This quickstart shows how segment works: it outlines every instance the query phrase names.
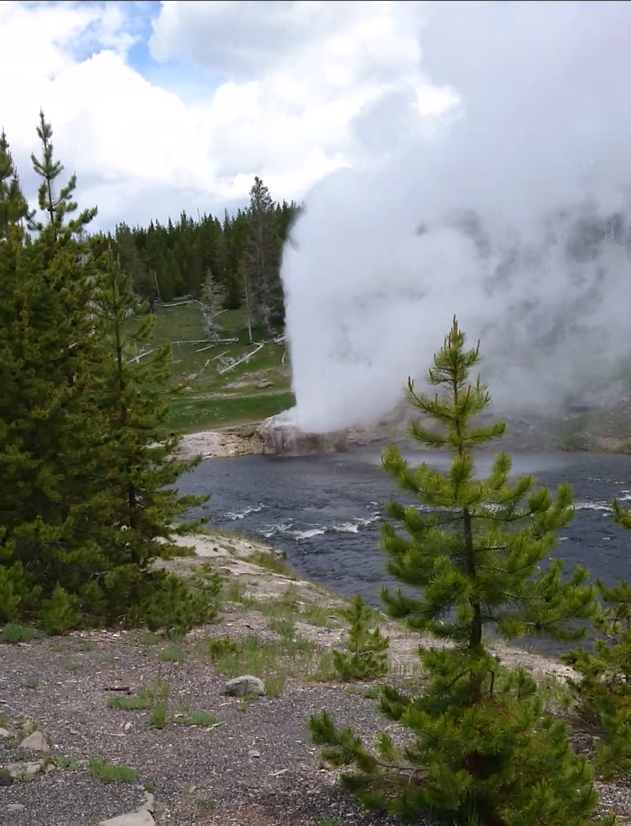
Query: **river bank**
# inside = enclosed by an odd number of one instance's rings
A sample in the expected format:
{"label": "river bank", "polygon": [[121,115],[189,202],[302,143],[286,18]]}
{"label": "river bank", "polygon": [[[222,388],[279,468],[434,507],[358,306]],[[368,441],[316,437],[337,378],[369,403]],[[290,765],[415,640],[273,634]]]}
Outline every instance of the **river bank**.
{"label": "river bank", "polygon": [[[542,427],[541,423],[521,421],[509,423],[506,434],[501,443],[504,450],[526,452],[554,452],[559,451],[622,454],[630,453],[631,448],[631,413],[628,420],[608,422],[606,427],[582,427],[576,416],[556,423],[556,427]],[[264,453],[264,441],[258,432],[259,422],[242,425],[232,425],[211,430],[193,431],[183,435],[178,452],[183,458],[199,455],[204,459],[260,455]],[[407,426],[404,422],[396,425],[383,425],[351,429],[348,442],[349,446],[376,446],[394,443],[403,448],[416,446],[407,434]]]}
{"label": "river bank", "polygon": [[[520,452],[556,452],[631,453],[631,397],[622,397],[616,404],[600,408],[571,408],[564,412],[546,413],[534,408],[519,415],[490,411],[479,418],[482,425],[498,418],[506,422],[506,432],[501,442],[503,450]],[[186,456],[201,454],[205,458],[224,458],[236,456],[263,454],[264,441],[259,432],[260,421],[188,433],[182,438],[181,451]],[[371,425],[353,427],[349,431],[348,445],[365,446],[396,442],[403,447],[415,445],[409,436],[409,424],[412,419],[418,418],[418,412],[404,400],[389,415]]]}
{"label": "river bank", "polygon": [[[255,603],[292,602],[298,609],[296,617],[300,622],[300,612],[308,614],[313,607],[337,612],[349,605],[349,600],[330,591],[320,585],[300,577],[287,563],[283,552],[266,543],[233,532],[211,530],[207,533],[175,538],[177,545],[194,549],[194,555],[177,558],[165,564],[178,575],[184,576],[202,560],[208,561],[230,585],[243,589],[246,599]],[[418,645],[423,647],[441,645],[439,641],[409,630],[401,623],[378,613],[378,622],[382,632],[390,638],[390,667],[392,672],[401,675],[412,675],[418,673]],[[545,676],[563,679],[576,675],[570,667],[564,665],[557,659],[501,643],[494,643],[492,649],[506,666],[522,666],[538,678]],[[329,651],[341,645],[345,627],[337,622],[334,627],[322,628],[316,637]]]}
{"label": "river bank", "polygon": [[[293,573],[273,547],[233,533],[215,531],[176,540],[195,553],[165,563],[181,576],[188,576],[201,563],[209,563],[223,579],[224,589],[217,620],[175,641],[141,631],[94,631],[0,647],[0,760],[11,766],[11,782],[0,783],[0,812],[24,826],[63,822],[67,826],[158,826],[167,823],[215,826],[320,826],[323,822],[371,826],[395,826],[395,821],[380,814],[361,811],[337,784],[338,772],[322,763],[305,727],[307,717],[325,707],[337,722],[350,725],[369,743],[385,724],[376,707],[374,683],[340,684],[331,668],[331,652],[342,644],[348,627],[340,612],[346,601]],[[433,642],[378,614],[374,618],[390,638],[390,684],[412,688],[420,680],[417,646]],[[563,679],[571,670],[554,660],[503,645],[495,651],[506,665],[521,664],[539,679]],[[601,811],[615,811],[623,825],[631,822],[631,790],[622,783],[598,783]],[[225,695],[228,678],[252,673],[265,683],[265,695],[247,700]],[[28,733],[31,751],[16,747]],[[426,819],[422,826],[439,826]]]}

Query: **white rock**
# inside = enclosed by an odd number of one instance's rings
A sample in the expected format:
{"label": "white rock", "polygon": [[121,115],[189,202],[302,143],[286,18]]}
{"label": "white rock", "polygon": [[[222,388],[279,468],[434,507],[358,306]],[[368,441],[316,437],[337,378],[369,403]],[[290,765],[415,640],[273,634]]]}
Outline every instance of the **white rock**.
{"label": "white rock", "polygon": [[8,804],[7,809],[8,812],[17,812],[25,810],[26,806],[24,804],[16,803],[10,803],[12,804]]}
{"label": "white rock", "polygon": [[137,812],[146,811],[153,813],[155,809],[155,799],[153,794],[146,792],[145,795],[145,800],[143,804],[138,808]]}
{"label": "white rock", "polygon": [[27,737],[19,744],[19,748],[21,749],[44,752],[50,752],[50,747],[43,733],[39,731],[35,731]]}
{"label": "white rock", "polygon": [[101,821],[97,826],[155,826],[155,822],[150,812],[146,810],[139,811],[125,814],[109,819]]}
{"label": "white rock", "polygon": [[224,694],[241,698],[251,694],[259,696],[265,695],[265,686],[262,680],[257,677],[250,675],[242,675],[229,680],[225,685]]}
{"label": "white rock", "polygon": [[0,727],[0,737],[4,738],[9,737],[11,736],[11,732],[10,732],[4,728]]}
{"label": "white rock", "polygon": [[248,756],[251,758],[260,758],[261,756],[261,752],[255,749],[252,749],[248,751]]}
{"label": "white rock", "polygon": [[42,762],[36,762],[11,763],[5,767],[13,778],[19,778],[23,776],[31,777],[41,771],[42,767]]}

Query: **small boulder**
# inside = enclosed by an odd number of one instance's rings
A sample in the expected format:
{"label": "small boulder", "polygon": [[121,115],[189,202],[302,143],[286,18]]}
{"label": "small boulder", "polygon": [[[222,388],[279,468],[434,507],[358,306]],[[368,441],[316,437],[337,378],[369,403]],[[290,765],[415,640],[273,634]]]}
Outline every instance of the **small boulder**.
{"label": "small boulder", "polygon": [[116,817],[101,821],[98,826],[155,826],[155,822],[151,813],[145,810],[140,810],[135,812],[124,814]]}
{"label": "small boulder", "polygon": [[20,749],[43,752],[45,753],[50,751],[50,747],[44,735],[41,731],[35,731],[20,742],[19,747]]}
{"label": "small boulder", "polygon": [[248,695],[262,696],[266,694],[264,682],[257,677],[250,675],[243,675],[229,680],[226,684],[224,690],[225,695],[242,698]]}
{"label": "small boulder", "polygon": [[11,732],[4,728],[0,727],[0,738],[6,738],[11,736]]}
{"label": "small boulder", "polygon": [[43,767],[43,763],[39,761],[31,762],[10,763],[6,765],[6,769],[9,773],[11,777],[15,779],[20,778],[30,778],[42,771]]}

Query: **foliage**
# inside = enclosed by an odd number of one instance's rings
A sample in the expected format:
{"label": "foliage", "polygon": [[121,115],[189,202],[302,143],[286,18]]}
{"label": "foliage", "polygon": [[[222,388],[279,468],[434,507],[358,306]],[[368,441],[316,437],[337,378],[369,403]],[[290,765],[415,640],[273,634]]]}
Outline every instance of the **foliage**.
{"label": "foliage", "polygon": [[100,272],[93,308],[93,324],[99,344],[98,371],[93,371],[98,409],[105,434],[103,445],[107,474],[103,481],[107,491],[107,521],[113,528],[107,544],[114,549],[117,545],[121,560],[145,568],[153,558],[166,556],[175,548],[167,543],[173,533],[189,533],[199,527],[197,522],[180,522],[174,527],[175,520],[189,509],[207,502],[208,496],[180,497],[173,486],[179,477],[199,463],[200,459],[181,460],[174,457],[179,438],[175,433],[163,440],[156,437],[164,431],[169,413],[168,389],[174,392],[169,383],[171,354],[170,346],[152,347],[153,316],[144,313],[144,304],[133,295],[130,278],[110,251],[95,262]]}
{"label": "foliage", "polygon": [[248,211],[248,229],[246,239],[244,279],[245,283],[244,295],[246,302],[246,310],[249,314],[251,306],[255,308],[258,321],[262,324],[265,333],[269,338],[273,335],[272,320],[284,321],[282,290],[280,279],[280,258],[282,243],[280,235],[275,206],[268,189],[259,177],[255,177],[250,193],[250,203]]}
{"label": "foliage", "polygon": [[580,636],[583,631],[567,622],[591,616],[595,609],[593,588],[586,584],[586,571],[579,567],[562,579],[560,561],[540,568],[554,544],[554,532],[573,518],[571,490],[562,484],[554,497],[545,489],[536,489],[530,474],[510,482],[510,458],[499,452],[487,477],[476,475],[473,449],[503,434],[504,424],[481,427],[473,417],[486,408],[491,400],[483,383],[469,380],[470,371],[479,361],[479,349],[465,350],[465,338],[455,321],[429,372],[428,383],[441,389],[434,397],[417,393],[409,382],[409,402],[441,428],[429,429],[422,420],[412,424],[412,434],[422,446],[447,449],[452,461],[444,474],[424,462],[412,469],[393,446],[385,452],[382,464],[403,490],[416,496],[417,506],[391,503],[382,536],[390,573],[416,591],[416,596],[384,590],[383,597],[391,615],[404,619],[411,628],[431,632],[449,644],[419,652],[426,678],[423,692],[415,696],[385,687],[381,702],[381,713],[410,730],[414,740],[399,749],[386,731],[378,737],[375,753],[367,749],[350,729],[337,730],[326,711],[310,718],[313,741],[325,747],[324,756],[336,765],[356,767],[341,779],[368,806],[385,807],[400,817],[421,813],[482,826],[574,826],[591,823],[597,797],[586,762],[570,749],[565,725],[545,711],[535,683],[520,670],[503,670],[484,646],[484,630],[491,625],[506,640],[527,632],[563,638]]}
{"label": "foliage", "polygon": [[202,312],[204,319],[206,330],[210,338],[217,338],[221,328],[217,321],[217,317],[220,313],[225,299],[225,292],[223,288],[217,284],[213,276],[212,272],[208,270],[201,289],[201,294]]}
{"label": "foliage", "polygon": [[173,485],[194,463],[176,460],[177,436],[163,437],[169,411],[169,347],[151,348],[152,318],[132,293],[131,281],[107,247],[100,251],[86,240],[86,228],[97,210],[79,211],[73,198],[76,181],[72,175],[64,186],[58,182],[65,168],[53,155],[52,129],[40,112],[41,157],[31,159],[40,179],[38,216],[28,213],[5,138],[0,139],[0,376],[0,477],[0,622],[35,621],[50,634],[78,626],[126,621],[181,632],[215,615],[219,582],[209,576],[191,587],[152,563],[173,554],[172,534],[189,532],[197,525],[176,521],[191,507],[208,497],[179,497]]}
{"label": "foliage", "polygon": [[[604,775],[609,777],[624,774],[631,770],[631,585],[623,580],[612,587],[608,587],[598,580],[597,585],[602,602],[602,606],[593,620],[595,635],[592,651],[580,647],[564,656],[564,660],[573,666],[580,676],[578,680],[568,680],[578,702],[578,710],[586,722],[594,726],[598,736],[595,760],[596,767]],[[622,509],[618,502],[614,500],[614,515],[617,522],[627,529],[631,529],[631,513]]]}
{"label": "foliage", "polygon": [[349,608],[343,611],[343,615],[350,625],[346,641],[346,651],[333,651],[333,664],[341,680],[370,679],[385,675],[388,671],[387,651],[389,644],[389,638],[382,635],[379,628],[370,628],[371,611],[364,603],[361,595],[357,595]]}
{"label": "foliage", "polygon": [[6,239],[11,229],[21,228],[22,223],[29,220],[31,216],[26,199],[23,194],[20,186],[18,174],[14,164],[5,131],[0,132],[0,239]]}
{"label": "foliage", "polygon": [[[193,295],[203,301],[202,290],[209,271],[222,294],[222,302],[225,309],[245,308],[248,287],[257,294],[252,297],[252,308],[256,314],[261,288],[270,300],[271,324],[281,323],[283,314],[279,272],[282,246],[300,210],[295,203],[273,202],[263,182],[258,178],[253,188],[256,196],[247,209],[240,209],[233,215],[225,214],[222,219],[212,215],[201,215],[195,219],[183,212],[177,222],[168,221],[165,225],[152,221],[146,229],[119,224],[111,236],[94,237],[92,242],[100,253],[108,243],[120,258],[122,267],[131,275],[135,291],[152,303],[157,298],[167,302],[178,296]],[[263,262],[255,257],[258,250],[266,253]],[[259,190],[268,195],[264,200],[259,196]]]}
{"label": "foliage", "polygon": [[[93,449],[100,435],[94,423],[90,398],[90,368],[94,360],[95,343],[89,318],[92,289],[88,270],[79,261],[84,248],[76,236],[93,214],[87,211],[74,219],[71,182],[60,190],[66,200],[56,194],[56,179],[64,168],[52,159],[51,131],[41,116],[38,132],[42,143],[42,158],[35,167],[42,180],[40,206],[50,218],[45,226],[19,210],[23,218],[9,226],[6,239],[0,246],[0,415],[0,476],[4,482],[0,494],[0,590],[4,598],[0,606],[0,620],[16,620],[51,599],[55,584],[63,582],[71,588],[81,579],[86,580],[86,561],[91,552],[90,524],[95,514],[95,492],[91,481],[96,471],[96,455]],[[19,203],[24,199],[15,186],[3,194]],[[36,230],[34,239],[25,233],[26,219]]]}

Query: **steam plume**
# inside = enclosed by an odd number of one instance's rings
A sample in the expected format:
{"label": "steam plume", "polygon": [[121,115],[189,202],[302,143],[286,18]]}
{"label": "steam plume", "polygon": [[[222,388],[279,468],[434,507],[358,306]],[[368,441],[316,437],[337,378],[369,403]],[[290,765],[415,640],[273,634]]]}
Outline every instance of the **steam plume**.
{"label": "steam plume", "polygon": [[397,118],[396,134],[386,128],[370,130],[370,117],[383,118],[388,106],[363,113],[360,133],[372,135],[361,167],[333,174],[312,190],[285,251],[282,274],[287,299],[287,324],[297,405],[291,416],[305,429],[320,432],[376,419],[395,407],[408,376],[423,376],[455,313],[471,342],[481,337],[485,377],[498,408],[552,407],[621,391],[616,383],[622,360],[631,353],[631,2],[487,2],[467,1],[430,3],[421,37],[424,75],[437,85],[453,87],[460,99],[447,123],[431,134],[420,128],[412,109]]}

